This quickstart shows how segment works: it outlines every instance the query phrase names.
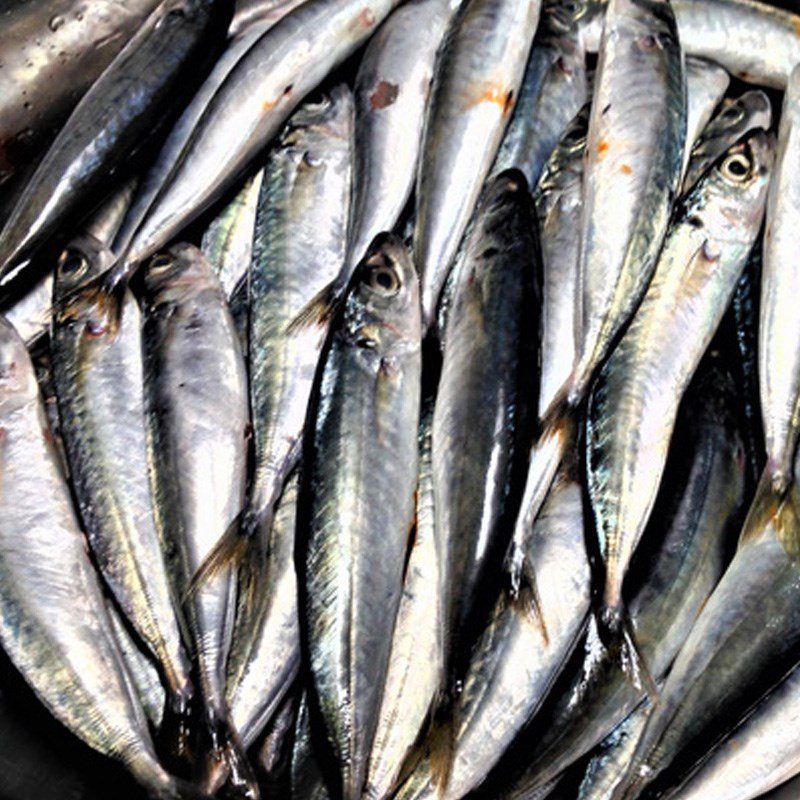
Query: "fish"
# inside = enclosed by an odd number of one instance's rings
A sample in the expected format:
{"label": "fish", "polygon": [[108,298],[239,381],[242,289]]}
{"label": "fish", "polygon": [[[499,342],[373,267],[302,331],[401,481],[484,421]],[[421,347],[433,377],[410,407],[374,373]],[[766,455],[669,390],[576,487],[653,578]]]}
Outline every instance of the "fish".
{"label": "fish", "polygon": [[145,217],[171,179],[174,171],[203,114],[219,89],[235,66],[268,29],[270,25],[259,23],[240,37],[227,43],[212,69],[170,130],[158,153],[142,179],[112,246],[112,250],[119,256],[129,247]]}
{"label": "fish", "polygon": [[80,99],[131,37],[147,16],[158,4],[159,0],[100,0],[88,4],[80,0],[33,0],[5,5],[0,41],[3,68],[0,72],[0,190],[17,194],[30,170]]}
{"label": "fish", "polygon": [[290,769],[291,796],[293,800],[328,800],[332,796],[328,790],[316,750],[316,743],[312,736],[311,716],[307,692],[304,692],[300,699],[295,727],[293,747],[291,756]]}
{"label": "fish", "polygon": [[451,22],[437,60],[423,129],[422,152],[417,171],[415,224],[413,242],[416,265],[421,277],[423,318],[426,330],[434,324],[439,295],[501,142],[504,130],[517,101],[540,13],[541,0],[473,0],[462,5]]}
{"label": "fish", "polygon": [[586,10],[586,2],[560,3],[545,3],[542,12],[542,19],[530,53],[518,100],[491,171],[495,174],[509,168],[521,169],[530,187],[535,187],[540,179],[542,171],[568,125],[589,99],[589,81],[583,49],[580,44],[579,21]]}
{"label": "fish", "polygon": [[167,694],[163,730],[176,757],[187,755],[194,688],[173,592],[156,526],[149,479],[144,410],[141,317],[136,300],[130,292],[123,303],[121,324],[112,324],[101,294],[84,303],[63,307],[60,302],[80,285],[103,273],[115,260],[109,248],[90,234],[73,238],[59,259],[55,276],[51,341],[52,367],[61,424],[61,430],[79,510],[95,560],[104,579],[132,628],[157,662]]}
{"label": "fish", "polygon": [[340,63],[370,36],[399,0],[309,0],[291,11],[257,40],[229,73],[204,110],[183,150],[167,185],[150,208],[107,282],[112,287],[128,279],[139,264],[167,243],[233,185],[263,148],[280,130],[286,120],[302,100]]}
{"label": "fish", "polygon": [[247,603],[253,598],[245,592],[239,593],[226,674],[226,695],[233,723],[245,747],[250,747],[277,711],[299,671],[301,658],[298,610],[297,578],[294,565],[295,539],[295,521],[297,510],[298,476],[294,473],[288,480],[271,523],[267,549],[269,555],[265,596],[256,603]]}
{"label": "fish", "polygon": [[427,722],[442,684],[444,661],[442,629],[442,611],[434,511],[432,460],[432,431],[433,397],[425,397],[419,435],[419,473],[416,498],[416,518],[411,551],[408,556],[404,586],[393,637],[390,659],[374,742],[371,750],[364,797],[374,800],[392,796],[406,760]]}
{"label": "fish", "polygon": [[603,361],[612,342],[640,300],[651,277],[669,220],[670,208],[680,176],[682,150],[686,135],[686,98],[684,65],[670,4],[661,0],[611,0],[606,17],[597,69],[587,143],[583,182],[583,207],[580,231],[579,313],[576,330],[578,356],[564,394],[573,406],[583,397],[597,365]]}
{"label": "fish", "polygon": [[18,263],[31,255],[86,206],[87,200],[107,185],[113,172],[138,149],[142,147],[156,127],[152,120],[165,116],[180,97],[180,88],[200,58],[212,47],[222,21],[224,27],[227,4],[218,0],[163,0],[80,101],[51,145],[27,185],[10,217],[0,233],[0,280]]}
{"label": "fish", "polygon": [[411,194],[422,145],[422,132],[436,56],[458,0],[414,0],[403,5],[389,16],[367,46],[355,77],[356,134],[352,210],[348,232],[345,265],[331,293],[338,294],[346,287],[353,269],[376,234],[394,228]]}
{"label": "fish", "polygon": [[272,792],[272,795],[287,796],[291,790],[291,779],[290,772],[292,751],[294,743],[294,734],[299,706],[300,694],[298,685],[292,684],[264,730],[257,757],[257,762],[265,794]]}
{"label": "fish", "polygon": [[737,97],[724,100],[718,112],[711,120],[693,146],[690,160],[681,189],[681,195],[688,194],[705,172],[710,168],[720,155],[747,132],[756,128],[770,129],[772,122],[772,114],[771,103],[768,96],[760,90],[750,90]]}
{"label": "fish", "polygon": [[4,650],[47,709],[76,736],[97,751],[118,760],[154,797],[172,800],[199,796],[159,765],[141,706],[135,698],[105,605],[103,592],[87,552],[86,542],[78,524],[54,439],[50,434],[33,367],[22,339],[5,319],[0,319],[0,460],[2,466],[0,544],[0,641]]}
{"label": "fish", "polygon": [[[740,408],[739,389],[730,365],[722,354],[724,340],[717,340],[704,358],[681,403],[662,485],[640,552],[635,557],[626,588],[632,626],[641,655],[658,687],[664,678],[699,613],[724,571],[750,498],[747,475],[745,427]],[[600,640],[595,620],[590,618],[586,639],[564,676],[558,693],[496,769],[490,785],[502,784],[495,796],[504,800],[523,797],[556,779],[565,769],[593,749],[648,696],[643,687],[635,687]],[[526,765],[522,772],[509,781],[508,770],[514,763]]]}
{"label": "fish", "polygon": [[694,145],[708,124],[715,110],[724,97],[730,82],[730,77],[724,69],[705,60],[688,57],[686,61],[686,136],[683,151],[681,175],[685,176],[691,158]]}
{"label": "fish", "polygon": [[472,642],[469,637],[483,615],[490,610],[494,599],[485,583],[494,570],[499,574],[504,547],[519,499],[513,491],[521,476],[523,444],[532,434],[531,406],[535,396],[535,350],[531,330],[536,330],[538,244],[528,187],[521,172],[511,169],[493,179],[486,190],[466,247],[464,265],[457,276],[433,418],[432,453],[435,521],[444,603],[443,623],[448,693],[462,665],[458,663]]}
{"label": "fish", "polygon": [[303,4],[307,0],[236,0],[233,17],[228,28],[228,35],[230,39],[240,38],[254,29],[256,25],[263,23],[272,25],[295,8]]}
{"label": "fish", "polygon": [[260,170],[247,179],[242,188],[211,223],[203,235],[201,249],[216,272],[226,294],[230,300],[243,277],[247,275],[251,265],[257,206],[264,170]]}
{"label": "fish", "polygon": [[542,285],[540,366],[538,416],[541,421],[547,419],[560,390],[569,377],[575,356],[575,318],[578,275],[579,241],[575,234],[580,221],[583,165],[590,108],[586,104],[568,126],[548,160],[533,193],[540,234],[542,266]]}
{"label": "fish", "polygon": [[601,371],[590,396],[586,432],[587,487],[605,569],[600,623],[612,630],[624,630],[623,579],[651,513],[663,473],[679,401],[726,310],[762,224],[775,149],[774,137],[757,128],[726,151],[680,206],[672,222],[652,280],[632,322]]}
{"label": "fish", "polygon": [[452,767],[447,785],[438,787],[430,763],[424,763],[396,796],[399,800],[420,800],[424,798],[452,800],[466,796],[477,788],[544,700],[582,632],[590,609],[590,569],[584,541],[584,512],[581,486],[577,479],[578,460],[573,448],[563,464],[539,516],[526,540],[527,554],[536,571],[539,611],[546,623],[544,627],[532,623],[532,611],[504,591],[491,613],[489,622],[472,651],[455,715],[458,725],[453,744]]}
{"label": "fish", "polygon": [[767,460],[762,479],[763,485],[777,495],[784,494],[792,477],[792,464],[800,430],[800,348],[794,346],[795,333],[792,322],[795,315],[791,300],[796,289],[800,289],[800,271],[795,266],[796,225],[800,223],[796,205],[800,198],[800,182],[795,178],[793,166],[800,150],[800,69],[795,69],[790,77],[782,108],[775,167],[767,203],[767,220],[763,244],[763,262],[761,280],[758,351],[758,375]]}
{"label": "fish", "polygon": [[309,432],[303,457],[302,484],[297,525],[305,540],[299,546],[302,629],[313,689],[312,698],[328,750],[338,763],[337,794],[346,800],[361,798],[389,661],[392,636],[402,594],[405,557],[414,516],[414,496],[417,478],[417,433],[420,412],[421,328],[417,280],[408,250],[394,234],[379,234],[356,272],[320,365],[318,389],[309,414]]}
{"label": "fish", "polygon": [[148,263],[145,274],[143,329],[145,415],[149,465],[157,531],[166,547],[168,569],[189,630],[189,643],[205,713],[206,750],[201,777],[205,786],[216,787],[231,769],[237,797],[258,797],[255,782],[230,721],[225,695],[225,666],[230,642],[236,585],[234,572],[225,569],[200,586],[189,592],[194,572],[228,529],[237,524],[244,503],[249,422],[246,373],[243,356],[221,285],[202,253],[192,245],[178,244]]}

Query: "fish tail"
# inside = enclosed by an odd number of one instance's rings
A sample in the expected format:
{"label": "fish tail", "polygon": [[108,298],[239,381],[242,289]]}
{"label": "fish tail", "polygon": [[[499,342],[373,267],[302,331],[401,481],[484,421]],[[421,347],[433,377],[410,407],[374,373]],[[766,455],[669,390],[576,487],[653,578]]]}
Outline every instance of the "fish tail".
{"label": "fish tail", "polygon": [[233,800],[260,800],[260,794],[254,773],[245,753],[244,747],[228,720],[212,709],[208,709],[205,716],[205,734],[209,744],[201,766],[200,786],[208,795]]}
{"label": "fish tail", "polygon": [[512,541],[507,557],[507,569],[511,583],[509,592],[512,604],[524,617],[529,619],[541,631],[545,646],[549,646],[549,636],[537,583],[536,575],[532,565],[516,541]]}
{"label": "fish tail", "polygon": [[287,335],[292,335],[304,329],[316,326],[325,327],[334,315],[338,307],[341,297],[337,282],[333,281],[318,292],[287,326],[286,331]]}
{"label": "fish tail", "polygon": [[170,688],[166,694],[163,715],[156,742],[156,746],[163,763],[174,773],[180,775],[188,774],[187,771],[193,759],[192,743],[194,727],[192,722],[195,708],[193,688],[190,684],[182,688]]}
{"label": "fish tail", "polygon": [[455,692],[450,692],[445,702],[441,703],[428,737],[427,746],[432,786],[436,787],[438,795],[442,798],[446,793],[452,772],[455,750],[455,742],[457,731],[457,708]]}
{"label": "fish tail", "polygon": [[250,538],[245,532],[245,527],[243,523],[243,514],[239,513],[231,522],[228,527],[214,546],[204,559],[192,577],[182,599],[184,603],[190,599],[205,585],[221,574],[229,569],[238,570],[239,566],[243,563],[250,548]]}
{"label": "fish tail", "polygon": [[773,527],[787,555],[795,559],[800,558],[800,505],[797,486],[792,477],[786,475],[769,461],[760,478],[740,536],[739,547],[760,536],[769,526]]}

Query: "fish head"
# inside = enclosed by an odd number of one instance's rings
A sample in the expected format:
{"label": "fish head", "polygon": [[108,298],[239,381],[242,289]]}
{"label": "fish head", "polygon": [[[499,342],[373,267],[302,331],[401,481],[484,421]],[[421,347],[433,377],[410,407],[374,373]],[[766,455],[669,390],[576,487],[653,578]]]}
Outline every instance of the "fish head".
{"label": "fish head", "polygon": [[[0,315],[0,413],[6,413],[16,407],[35,399],[38,395],[38,386],[25,343],[11,323]],[[2,443],[2,435],[0,435],[0,444]],[[0,434],[4,431],[0,426]]]}
{"label": "fish head", "polygon": [[58,302],[65,297],[74,293],[81,287],[106,272],[115,263],[115,257],[112,251],[98,239],[91,235],[83,235],[72,239],[60,254],[56,268],[54,288],[54,300]]}
{"label": "fish head", "polygon": [[744,92],[740,97],[723,100],[720,110],[708,124],[692,152],[693,156],[714,152],[716,142],[734,139],[743,135],[751,129],[760,127],[766,129],[770,128],[772,116],[771,104],[767,95],[760,89]]}
{"label": "fish head", "polygon": [[145,292],[148,302],[152,305],[159,305],[206,291],[221,291],[219,282],[202,251],[194,245],[180,242],[163,252],[155,255],[146,266],[144,273]]}
{"label": "fish head", "polygon": [[419,348],[421,325],[421,310],[418,278],[409,251],[400,237],[390,233],[380,233],[374,239],[355,271],[345,306],[344,331],[348,340],[365,349],[385,355],[390,351],[409,346],[413,349]]}
{"label": "fish head", "polygon": [[542,9],[542,21],[546,30],[556,34],[567,34],[577,31],[586,19],[593,13],[598,13],[596,8],[599,4],[594,0],[547,0]]}

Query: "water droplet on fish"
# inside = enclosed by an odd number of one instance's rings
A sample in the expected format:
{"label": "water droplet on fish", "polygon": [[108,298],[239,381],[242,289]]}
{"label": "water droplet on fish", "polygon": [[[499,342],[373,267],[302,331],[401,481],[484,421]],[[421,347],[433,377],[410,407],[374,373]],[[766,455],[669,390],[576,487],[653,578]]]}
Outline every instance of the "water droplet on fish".
{"label": "water droplet on fish", "polygon": [[65,22],[65,18],[59,15],[54,15],[49,21],[49,28],[54,32],[61,28]]}

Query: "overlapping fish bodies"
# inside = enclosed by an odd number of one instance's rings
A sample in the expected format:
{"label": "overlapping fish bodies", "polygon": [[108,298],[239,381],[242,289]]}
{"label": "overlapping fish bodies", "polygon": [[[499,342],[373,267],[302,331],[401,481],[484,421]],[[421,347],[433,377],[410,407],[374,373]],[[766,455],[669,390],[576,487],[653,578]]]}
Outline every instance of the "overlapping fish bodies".
{"label": "overlapping fish bodies", "polygon": [[353,96],[349,89],[341,85],[319,104],[306,104],[292,118],[267,163],[257,210],[253,260],[250,273],[250,388],[254,441],[254,473],[242,522],[243,533],[248,536],[269,517],[290,471],[299,460],[304,423],[327,325],[315,324],[291,327],[298,315],[340,272],[344,255],[352,172]]}
{"label": "overlapping fish bodies", "polygon": [[785,491],[792,477],[792,465],[800,428],[800,348],[795,344],[798,334],[795,311],[792,300],[800,289],[800,271],[796,264],[796,257],[800,219],[800,182],[796,173],[796,165],[800,150],[800,69],[794,69],[784,99],[781,117],[775,173],[769,193],[767,224],[764,241],[758,345],[760,394],[767,458],[764,479],[772,491],[780,495]]}
{"label": "overlapping fish bodies", "polygon": [[668,796],[676,796],[686,800],[750,800],[760,797],[773,788],[800,773],[800,752],[794,732],[800,715],[800,669],[796,668],[750,713],[741,725],[712,753],[710,757],[690,779]]}
{"label": "overlapping fish bodies", "polygon": [[[434,507],[445,603],[444,608],[445,651],[449,654],[450,679],[460,651],[469,646],[464,627],[478,613],[488,611],[493,598],[488,597],[483,581],[502,553],[516,508],[512,488],[520,479],[520,455],[530,434],[529,406],[533,403],[535,351],[530,331],[537,329],[531,316],[536,307],[535,286],[538,257],[533,211],[524,177],[513,169],[496,177],[487,188],[466,246],[465,260],[457,278],[433,422]],[[483,609],[477,608],[480,597],[485,601]]]}
{"label": "overlapping fish bodies", "polygon": [[389,233],[377,236],[356,272],[322,364],[318,394],[310,419],[311,428],[303,461],[303,486],[298,523],[308,539],[301,548],[304,633],[313,685],[313,696],[329,745],[339,764],[340,795],[347,800],[361,798],[389,659],[393,628],[402,592],[405,554],[414,516],[414,495],[417,479],[417,433],[420,409],[421,333],[417,277],[403,242]]}
{"label": "overlapping fish bodies", "polygon": [[[81,513],[95,560],[126,618],[158,662],[168,694],[165,717],[174,757],[187,756],[190,704],[194,693],[190,670],[155,522],[149,481],[144,416],[142,351],[139,307],[130,293],[125,299],[119,324],[111,320],[101,295],[58,311],[53,318],[51,345],[54,378],[59,405],[61,432]],[[76,287],[104,272],[113,262],[113,254],[98,240],[90,235],[74,239],[62,254],[56,273],[54,303],[58,309],[61,298],[73,293]]]}
{"label": "overlapping fish bodies", "polygon": [[167,185],[153,204],[110,280],[117,282],[127,277],[138,264],[168,242],[212,203],[234,182],[276,133],[299,102],[327,76],[329,72],[365,41],[399,0],[310,0],[289,13],[260,37],[234,67],[203,112]]}
{"label": "overlapping fish bodies", "polygon": [[437,61],[424,128],[421,159],[417,175],[414,244],[415,259],[422,283],[423,322],[427,330],[433,324],[440,292],[499,146],[508,119],[516,103],[539,17],[541,0],[477,0],[463,4],[451,23]]}
{"label": "overlapping fish bodies", "polygon": [[2,608],[0,632],[3,648],[48,709],[75,734],[96,750],[121,761],[156,798],[190,797],[158,763],[141,708],[134,697],[106,610],[104,597],[72,509],[72,503],[48,426],[31,362],[23,342],[6,320],[0,320],[0,459],[2,463],[2,511],[0,527],[0,604]]}
{"label": "overlapping fish bodies", "polygon": [[221,286],[199,250],[189,245],[178,245],[149,264],[145,274],[144,363],[149,456],[157,527],[168,553],[168,565],[187,620],[194,663],[205,705],[205,726],[211,746],[203,778],[213,787],[228,768],[233,770],[233,782],[240,782],[240,796],[256,796],[248,766],[229,723],[225,691],[225,672],[234,608],[235,576],[230,569],[222,570],[190,592],[190,581],[203,560],[238,519],[244,503],[248,424],[246,375],[241,350]]}
{"label": "overlapping fish bodies", "polygon": [[341,293],[347,284],[352,271],[377,233],[394,228],[412,190],[421,148],[422,130],[436,55],[457,0],[415,0],[402,6],[390,16],[369,44],[361,61],[355,84],[356,112],[355,130],[356,134],[353,197],[353,212],[350,219],[346,264],[333,292]]}
{"label": "overlapping fish bodies", "polygon": [[540,26],[529,57],[516,106],[510,120],[492,169],[495,174],[509,168],[516,168],[522,171],[531,187],[536,186],[547,161],[568,125],[589,98],[589,90],[584,51],[580,44],[579,23],[587,9],[587,1],[569,4],[545,3]]}
{"label": "overlapping fish bodies", "polygon": [[[737,385],[721,356],[707,355],[681,406],[664,482],[644,542],[655,546],[655,557],[649,550],[635,561],[626,589],[634,633],[654,681],[660,683],[722,573],[745,510],[746,484],[743,434]],[[501,797],[518,798],[547,784],[606,737],[645,697],[644,689],[635,687],[600,641],[595,624],[591,624],[584,647],[585,657],[573,667],[562,693],[533,725],[515,756],[528,766]],[[501,782],[507,778],[501,761],[496,776]]]}
{"label": "overlapping fish bodies", "polygon": [[166,113],[179,95],[189,69],[208,49],[209,41],[219,34],[220,23],[225,24],[225,3],[218,0],[163,0],[80,102],[51,146],[21,196],[14,211],[0,234],[0,275],[4,275],[59,230],[60,226],[87,206],[87,199],[109,181],[109,176],[133,151],[142,146],[154,129],[153,117],[158,119]]}
{"label": "overlapping fish bodies", "polygon": [[668,223],[671,203],[679,184],[686,112],[684,65],[671,8],[665,0],[611,0],[606,15],[589,126],[583,185],[583,211],[580,238],[580,313],[577,323],[578,356],[567,399],[576,403],[583,395],[597,365],[603,360],[611,343],[639,301],[649,281]]}
{"label": "overlapping fish bodies", "polygon": [[601,619],[611,630],[619,630],[623,622],[622,583],[633,553],[646,526],[658,490],[680,400],[729,303],[739,277],[762,224],[769,178],[774,158],[774,140],[760,128],[729,149],[684,200],[670,228],[651,283],[628,329],[599,375],[589,402],[586,457],[587,485],[605,567]]}
{"label": "overlapping fish bodies", "polygon": [[535,568],[541,626],[534,623],[532,610],[504,593],[492,612],[489,623],[473,649],[455,714],[457,728],[452,746],[452,767],[447,785],[438,789],[429,763],[422,763],[396,797],[406,800],[437,797],[457,800],[475,789],[495,765],[520,730],[538,709],[579,637],[590,608],[590,570],[584,542],[584,508],[580,484],[576,481],[577,459],[574,452],[557,478],[539,517],[525,542],[527,558]]}
{"label": "overlapping fish bodies", "polygon": [[158,0],[101,0],[88,4],[80,0],[35,0],[34,2],[10,3],[4,6],[0,45],[3,67],[0,73],[0,191],[26,172],[80,98],[134,33],[143,20],[158,5]]}
{"label": "overlapping fish bodies", "polygon": [[690,161],[684,177],[681,193],[687,194],[718,157],[750,130],[757,128],[770,129],[772,120],[772,112],[770,100],[766,94],[759,90],[744,92],[739,98],[724,100],[719,111],[709,123],[693,146]]}
{"label": "overlapping fish bodies", "polygon": [[274,24],[293,9],[307,0],[237,0],[232,20],[228,28],[228,34],[230,38],[239,38],[248,33],[260,24]]}
{"label": "overlapping fish bodies", "polygon": [[408,556],[403,594],[398,612],[379,720],[371,753],[364,797],[374,800],[391,797],[407,755],[422,732],[442,684],[444,661],[442,634],[442,595],[440,591],[438,552],[435,527],[431,444],[433,403],[430,397],[424,402],[420,428],[420,447],[415,528],[412,549]]}

